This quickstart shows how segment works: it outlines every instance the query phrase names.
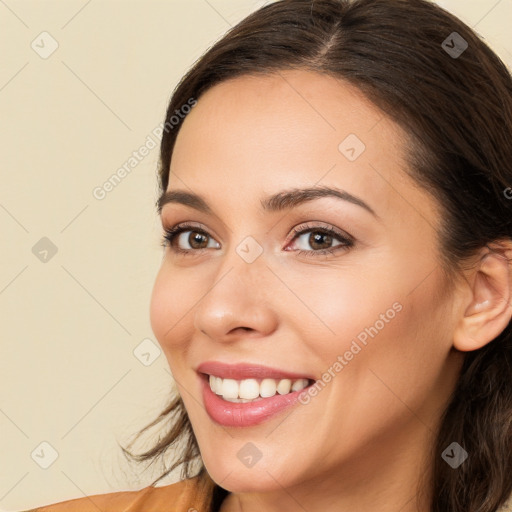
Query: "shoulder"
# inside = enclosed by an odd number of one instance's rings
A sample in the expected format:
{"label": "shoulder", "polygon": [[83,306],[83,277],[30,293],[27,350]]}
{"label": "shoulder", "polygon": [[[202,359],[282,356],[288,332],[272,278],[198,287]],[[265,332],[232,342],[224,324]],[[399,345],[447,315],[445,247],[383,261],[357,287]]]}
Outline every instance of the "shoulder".
{"label": "shoulder", "polygon": [[149,486],[138,491],[126,491],[95,495],[69,500],[40,507],[26,512],[160,512],[164,510],[168,512],[188,512],[189,508],[195,509],[199,512],[206,512],[205,506],[209,497],[205,491],[200,487],[199,477],[194,477],[170,485],[159,487]]}

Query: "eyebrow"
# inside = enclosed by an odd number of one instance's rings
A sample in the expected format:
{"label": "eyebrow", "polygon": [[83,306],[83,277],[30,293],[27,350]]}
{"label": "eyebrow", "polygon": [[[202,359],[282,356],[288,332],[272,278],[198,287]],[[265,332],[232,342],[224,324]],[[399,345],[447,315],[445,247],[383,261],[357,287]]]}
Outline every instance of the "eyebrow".
{"label": "eyebrow", "polygon": [[[302,204],[319,198],[328,197],[334,197],[354,204],[363,208],[377,218],[380,218],[371,207],[361,199],[343,190],[325,186],[298,189],[300,188],[287,189],[260,200],[260,204],[265,212],[278,212],[296,207]],[[160,214],[165,204],[172,203],[181,204],[195,209],[206,214],[213,214],[212,210],[204,198],[197,194],[182,190],[170,190],[164,192],[157,201],[157,205],[158,213]]]}

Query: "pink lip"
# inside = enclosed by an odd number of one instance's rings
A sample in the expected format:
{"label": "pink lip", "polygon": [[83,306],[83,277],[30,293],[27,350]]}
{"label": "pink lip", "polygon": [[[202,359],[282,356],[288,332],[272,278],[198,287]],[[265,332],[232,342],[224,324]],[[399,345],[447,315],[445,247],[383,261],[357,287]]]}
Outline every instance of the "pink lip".
{"label": "pink lip", "polygon": [[235,403],[224,400],[212,391],[209,384],[209,379],[207,375],[200,375],[203,400],[207,413],[214,422],[227,427],[247,427],[259,424],[267,420],[273,416],[298,403],[300,393],[307,392],[308,388],[283,395],[276,394],[275,396],[247,403]]}
{"label": "pink lip", "polygon": [[259,379],[269,378],[278,379],[286,378],[292,380],[304,378],[306,379],[315,380],[315,378],[309,375],[300,374],[261,365],[246,363],[240,363],[232,365],[216,361],[208,361],[200,364],[196,370],[198,372],[223,378],[228,378],[236,380],[241,380],[250,378]]}

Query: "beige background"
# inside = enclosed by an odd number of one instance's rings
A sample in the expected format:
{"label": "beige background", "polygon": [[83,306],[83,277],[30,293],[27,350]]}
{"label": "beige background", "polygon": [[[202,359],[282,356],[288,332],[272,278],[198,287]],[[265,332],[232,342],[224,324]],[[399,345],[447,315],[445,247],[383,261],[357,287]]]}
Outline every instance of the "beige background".
{"label": "beige background", "polygon": [[[101,200],[94,197],[93,190],[104,183],[145,142],[158,141],[152,132],[162,121],[169,95],[183,73],[215,39],[265,1],[219,0],[116,1],[112,0],[44,1],[0,0],[1,67],[0,72],[0,124],[1,156],[0,225],[2,245],[0,260],[0,318],[2,331],[0,369],[0,510],[12,511],[97,493],[143,488],[157,475],[127,466],[115,441],[125,442],[162,409],[172,384],[165,357],[159,353],[149,322],[149,302],[153,281],[161,261],[160,226],[153,206],[157,196],[156,168],[158,148],[151,149],[121,182]],[[484,36],[507,64],[512,66],[512,39],[508,22],[512,19],[512,0],[446,0],[439,3],[455,13]],[[52,254],[43,236],[58,250]],[[52,448],[58,455],[52,464]],[[176,474],[164,483],[178,480]],[[58,42],[57,51],[48,54]]]}

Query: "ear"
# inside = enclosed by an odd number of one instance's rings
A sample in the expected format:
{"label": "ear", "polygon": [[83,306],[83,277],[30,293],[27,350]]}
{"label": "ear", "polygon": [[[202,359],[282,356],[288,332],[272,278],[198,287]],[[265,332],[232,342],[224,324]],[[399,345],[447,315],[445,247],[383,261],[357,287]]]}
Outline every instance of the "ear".
{"label": "ear", "polygon": [[454,334],[454,347],[461,351],[470,351],[478,349],[495,339],[510,323],[512,316],[512,306],[511,302],[512,292],[512,241],[507,241],[496,246],[483,249],[483,254],[476,267],[472,269],[469,281],[470,293],[466,308],[456,327]]}

